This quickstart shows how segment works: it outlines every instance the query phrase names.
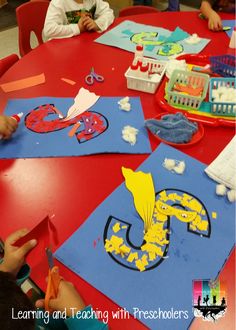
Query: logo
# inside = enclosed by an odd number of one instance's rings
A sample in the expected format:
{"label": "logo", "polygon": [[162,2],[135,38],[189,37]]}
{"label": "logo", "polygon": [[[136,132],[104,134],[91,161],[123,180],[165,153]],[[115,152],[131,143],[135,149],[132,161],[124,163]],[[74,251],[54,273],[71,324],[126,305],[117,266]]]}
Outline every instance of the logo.
{"label": "logo", "polygon": [[214,322],[220,318],[224,316],[227,308],[226,299],[226,287],[224,282],[217,280],[193,280],[193,301],[194,317],[202,317],[204,320]]}

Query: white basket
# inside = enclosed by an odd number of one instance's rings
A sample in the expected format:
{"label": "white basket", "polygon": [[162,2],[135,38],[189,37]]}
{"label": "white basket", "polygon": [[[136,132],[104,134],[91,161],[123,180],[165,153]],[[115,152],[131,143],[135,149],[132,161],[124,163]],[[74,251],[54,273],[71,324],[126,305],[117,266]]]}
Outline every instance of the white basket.
{"label": "white basket", "polygon": [[141,91],[154,94],[156,90],[162,79],[166,69],[166,63],[167,62],[154,60],[147,58],[144,59],[150,64],[152,64],[156,65],[156,72],[159,74],[158,81],[153,81],[149,78],[145,79],[141,77],[137,77],[133,75],[133,71],[129,67],[125,74],[125,76],[127,80],[127,88],[130,89]]}

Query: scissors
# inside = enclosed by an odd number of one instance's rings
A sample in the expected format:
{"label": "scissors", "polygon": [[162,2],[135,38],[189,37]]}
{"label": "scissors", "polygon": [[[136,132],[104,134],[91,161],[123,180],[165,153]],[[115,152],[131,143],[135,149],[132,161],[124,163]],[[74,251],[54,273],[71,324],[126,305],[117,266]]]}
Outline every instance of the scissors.
{"label": "scissors", "polygon": [[48,283],[46,291],[45,300],[45,310],[52,312],[52,311],[49,306],[49,303],[50,299],[54,299],[57,297],[59,285],[62,278],[59,273],[59,269],[58,266],[54,266],[53,256],[52,252],[50,248],[46,248],[46,253],[48,261],[49,267],[48,279]]}
{"label": "scissors", "polygon": [[89,73],[85,78],[85,82],[89,85],[92,85],[94,82],[95,79],[97,82],[102,82],[104,81],[104,77],[95,73],[93,66],[90,71],[90,75]]}

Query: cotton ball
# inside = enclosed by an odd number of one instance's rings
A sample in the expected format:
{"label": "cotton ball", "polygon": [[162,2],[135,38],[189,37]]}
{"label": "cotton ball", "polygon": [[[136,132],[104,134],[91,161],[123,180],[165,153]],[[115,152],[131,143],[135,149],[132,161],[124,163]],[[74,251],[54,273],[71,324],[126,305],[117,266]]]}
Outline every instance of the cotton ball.
{"label": "cotton ball", "polygon": [[119,106],[120,105],[125,104],[129,102],[129,97],[127,97],[129,96],[125,97],[122,99],[118,101]]}
{"label": "cotton ball", "polygon": [[136,136],[138,133],[138,129],[135,128],[130,126],[125,126],[122,131],[122,137],[125,141],[131,143],[129,144],[134,145],[136,142]]}
{"label": "cotton ball", "polygon": [[228,200],[231,202],[235,202],[236,200],[236,190],[232,189],[233,190],[229,190],[227,193]]}
{"label": "cotton ball", "polygon": [[188,68],[187,69],[187,64],[185,60],[181,60],[171,59],[167,62],[166,69],[166,74],[167,78],[171,79],[170,78],[174,70],[177,69],[186,71]]}
{"label": "cotton ball", "polygon": [[220,196],[224,196],[226,194],[227,190],[226,186],[222,184],[218,184],[217,186],[216,184],[216,194]]}
{"label": "cotton ball", "polygon": [[163,165],[166,169],[171,170],[175,167],[175,160],[171,159],[168,159],[166,157],[163,163]]}
{"label": "cotton ball", "polygon": [[124,103],[120,104],[120,109],[126,111],[130,111],[131,109],[131,104],[129,103]]}
{"label": "cotton ball", "polygon": [[174,171],[178,174],[183,174],[185,170],[185,168],[186,166],[184,161],[180,161],[178,165],[174,167]]}

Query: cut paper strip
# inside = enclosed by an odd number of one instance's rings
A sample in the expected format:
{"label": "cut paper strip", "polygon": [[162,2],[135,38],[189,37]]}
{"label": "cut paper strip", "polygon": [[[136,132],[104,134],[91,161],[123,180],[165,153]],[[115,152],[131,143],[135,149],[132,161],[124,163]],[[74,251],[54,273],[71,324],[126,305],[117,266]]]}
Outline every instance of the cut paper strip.
{"label": "cut paper strip", "polygon": [[[137,170],[146,173],[151,173],[157,197],[175,209],[171,216],[165,215],[159,219],[165,221],[167,227],[160,231],[160,235],[166,233],[166,239],[170,242],[167,249],[164,244],[160,250],[149,245],[144,246],[143,237],[143,224],[134,207],[133,198],[124,183],[115,190],[89,217],[85,222],[55,253],[56,258],[89,283],[120,306],[126,309],[150,329],[170,330],[181,329],[188,329],[194,317],[192,305],[193,294],[192,289],[192,280],[197,279],[215,279],[228,256],[235,243],[235,205],[215,195],[215,184],[204,172],[206,165],[177,150],[162,143]],[[105,233],[118,236],[122,234],[123,242],[118,250],[128,251],[124,245],[133,250],[131,255],[126,254],[128,260],[120,264],[116,258],[121,256],[113,253],[107,253],[104,246],[106,237]],[[188,170],[186,174],[182,176],[174,175],[165,169],[162,164],[165,158],[172,159],[180,159],[184,161]],[[201,221],[197,216],[191,224],[186,222],[186,216],[192,219],[193,213],[186,213],[186,207],[206,218],[209,222]],[[128,227],[114,234],[112,228],[117,222]],[[93,240],[102,235],[103,239],[96,245],[96,249],[91,247]],[[150,269],[149,265],[153,263],[157,254],[160,262]],[[211,219],[212,212],[217,212],[217,219]],[[139,261],[133,270],[131,264]],[[163,315],[163,317],[151,317],[154,315]],[[148,257],[139,257],[145,253]],[[118,245],[119,241],[115,240],[114,244]],[[148,311],[145,314],[137,311]],[[181,196],[182,204],[178,203]],[[202,235],[206,229],[208,223],[206,234]],[[160,220],[157,225],[161,228]],[[175,319],[174,315],[180,316]],[[200,229],[195,228],[200,225]]]}
{"label": "cut paper strip", "polygon": [[151,226],[155,202],[155,192],[152,177],[150,173],[136,172],[136,173],[130,169],[122,167],[122,172],[125,179],[126,185],[129,190],[133,196],[134,200],[134,204],[137,211],[144,223],[144,229],[146,233]]}
{"label": "cut paper strip", "polygon": [[171,34],[171,35],[164,40],[164,42],[177,42],[185,39],[189,37],[190,36],[189,33],[186,32],[181,29],[182,28],[177,27]]}
{"label": "cut paper strip", "polygon": [[[74,100],[69,98],[40,97],[42,98],[22,99],[9,100],[4,114],[11,116],[19,112],[19,109],[25,113],[17,130],[14,134],[14,139],[4,141],[0,141],[0,159],[7,158],[25,158],[79,156],[86,155],[104,153],[121,153],[136,154],[151,153],[151,148],[147,131],[144,125],[144,117],[141,102],[139,97],[131,97],[130,102],[135,111],[125,112],[119,110],[118,100],[122,97],[100,97],[97,101],[90,109],[70,120],[63,120],[61,117],[65,118],[67,112]],[[123,128],[128,123],[138,129],[138,138],[135,145],[131,145],[122,139],[121,132]],[[72,137],[67,136],[76,123],[81,123]]]}
{"label": "cut paper strip", "polygon": [[81,87],[77,95],[74,100],[74,104],[69,108],[66,118],[62,119],[64,120],[68,120],[72,119],[81,114],[90,108],[96,103],[100,96],[98,96],[94,93],[90,92],[86,89],[82,88]]}
{"label": "cut paper strip", "polygon": [[174,32],[158,27],[141,24],[126,20],[103,34],[94,41],[96,42],[107,45],[120,48],[135,53],[136,45],[141,43],[144,47],[144,56],[160,60],[168,60],[170,56],[175,57],[181,54],[186,53],[184,54],[200,53],[205,46],[209,43],[210,39],[202,38],[200,42],[196,44],[188,44],[183,40],[189,36],[189,34],[178,27]]}
{"label": "cut paper strip", "polygon": [[26,88],[32,87],[37,85],[45,83],[45,77],[44,73],[41,74],[17,80],[2,84],[0,86],[4,92],[9,92],[19,90]]}
{"label": "cut paper strip", "polygon": [[75,81],[65,78],[61,78],[61,80],[71,85],[75,85],[77,83]]}

